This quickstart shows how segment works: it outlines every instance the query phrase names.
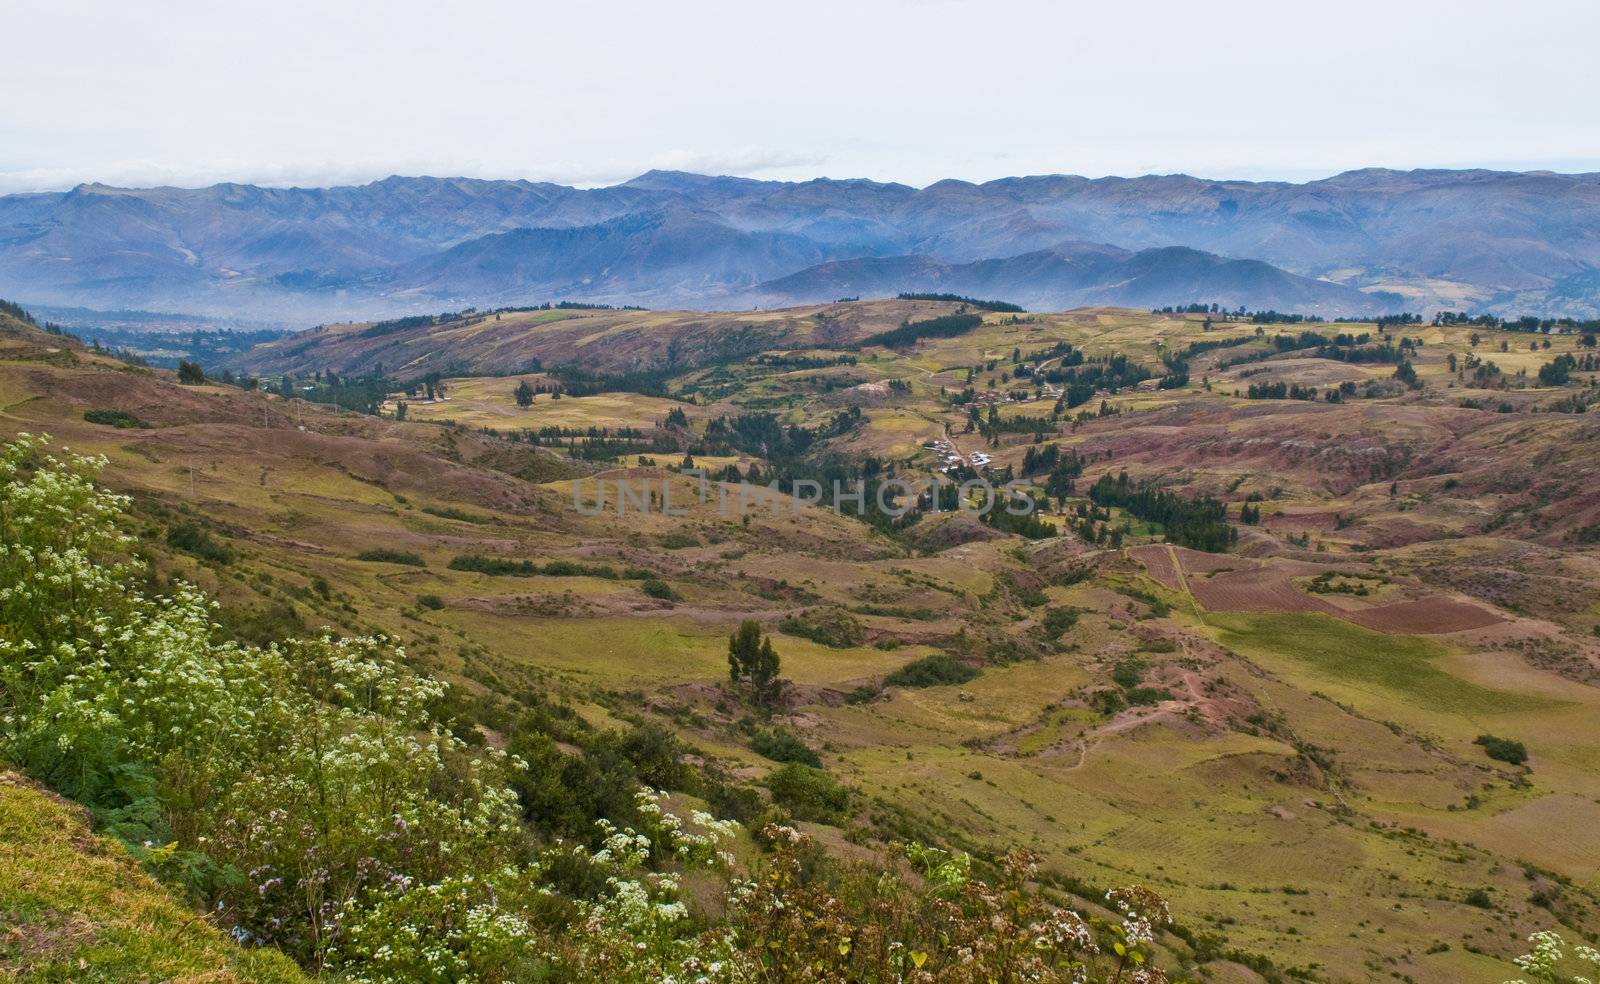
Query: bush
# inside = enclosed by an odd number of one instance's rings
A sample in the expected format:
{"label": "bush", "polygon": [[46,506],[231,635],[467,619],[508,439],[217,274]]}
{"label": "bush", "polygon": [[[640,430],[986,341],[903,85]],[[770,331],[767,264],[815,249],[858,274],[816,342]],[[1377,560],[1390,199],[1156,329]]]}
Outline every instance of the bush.
{"label": "bush", "polygon": [[419,607],[431,610],[441,610],[446,606],[444,601],[438,594],[422,594],[417,597],[417,603]]}
{"label": "bush", "polygon": [[1468,893],[1464,900],[1467,905],[1482,909],[1491,909],[1495,906],[1487,890],[1479,888]]}
{"label": "bush", "polygon": [[676,594],[670,586],[657,578],[652,577],[643,581],[640,587],[644,594],[652,598],[671,601],[676,599]]}
{"label": "bush", "polygon": [[859,706],[872,703],[877,700],[882,693],[882,687],[870,684],[863,684],[852,690],[846,697],[846,703],[853,706]]}
{"label": "bush", "polygon": [[692,534],[680,531],[674,531],[663,536],[659,542],[664,549],[674,550],[701,546],[701,541]]}
{"label": "bush", "polygon": [[866,627],[858,618],[840,609],[823,607],[810,609],[798,615],[787,616],[778,625],[778,631],[834,648],[850,648],[862,645],[866,638]]}
{"label": "bush", "polygon": [[1486,754],[1492,759],[1514,765],[1522,765],[1528,760],[1528,753],[1522,742],[1484,734],[1475,739],[1475,744],[1484,748]]}
{"label": "bush", "polygon": [[470,554],[456,556],[446,565],[453,570],[480,573],[492,576],[532,577],[536,576],[575,577],[581,576],[615,580],[621,578],[634,579],[654,577],[652,572],[639,568],[629,568],[621,574],[608,565],[590,564],[567,560],[553,560],[541,565],[530,561]]}
{"label": "bush", "polygon": [[1048,609],[1041,623],[1041,628],[1046,638],[1053,641],[1075,626],[1080,615],[1076,609],[1064,607]]}
{"label": "bush", "polygon": [[425,559],[415,553],[382,548],[374,548],[362,552],[356,555],[355,559],[366,562],[384,563],[408,566],[421,567],[427,567]]}
{"label": "bush", "polygon": [[780,763],[798,762],[819,769],[822,765],[821,757],[790,730],[778,728],[757,730],[752,737],[751,744],[752,749],[764,757]]}
{"label": "bush", "polygon": [[1130,690],[1137,687],[1141,684],[1145,667],[1143,661],[1136,659],[1125,659],[1116,664],[1111,674],[1113,681],[1126,690]]}
{"label": "bush", "polygon": [[234,552],[213,537],[208,531],[197,525],[190,523],[183,523],[169,529],[166,539],[168,545],[204,560],[221,565],[228,565],[234,558]]}
{"label": "bush", "polygon": [[772,793],[775,801],[787,809],[796,819],[821,823],[836,823],[842,818],[849,805],[849,790],[835,781],[820,769],[792,761],[780,767],[767,776],[763,783]]}
{"label": "bush", "polygon": [[951,655],[944,653],[938,653],[914,661],[889,674],[884,681],[886,685],[914,688],[959,684],[967,682],[977,677],[980,671]]}
{"label": "bush", "polygon": [[90,409],[83,414],[83,419],[89,423],[114,427],[120,429],[147,429],[151,426],[133,414],[124,411],[109,409]]}

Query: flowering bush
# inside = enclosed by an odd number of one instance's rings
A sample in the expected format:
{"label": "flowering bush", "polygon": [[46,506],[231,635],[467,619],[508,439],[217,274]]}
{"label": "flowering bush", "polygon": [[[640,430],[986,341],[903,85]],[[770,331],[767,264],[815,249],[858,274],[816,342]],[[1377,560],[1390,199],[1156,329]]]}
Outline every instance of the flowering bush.
{"label": "flowering bush", "polygon": [[[646,789],[639,794],[641,813],[650,819],[648,834],[599,821],[601,846],[591,852],[578,847],[552,846],[525,867],[508,866],[481,878],[463,876],[434,884],[373,891],[366,899],[345,907],[337,955],[352,979],[375,984],[407,984],[438,981],[483,984],[540,979],[622,982],[735,981],[739,960],[726,934],[696,934],[678,873],[650,868],[668,857],[689,868],[720,868],[729,860],[721,845],[738,834],[738,825],[695,812],[688,824],[662,806],[660,795]],[[551,869],[573,860],[604,877],[605,888],[593,899],[574,901],[561,898],[550,886]]]}
{"label": "flowering bush", "polygon": [[[858,866],[846,868],[832,881],[814,876],[805,856],[815,849],[809,837],[788,827],[769,825],[760,835],[775,850],[763,872],[739,893],[735,921],[754,981],[987,983],[997,981],[1118,982],[1161,984],[1166,976],[1146,965],[1156,923],[1167,921],[1166,903],[1144,888],[1116,890],[1107,897],[1123,915],[1122,924],[1100,925],[1043,897],[1034,882],[1037,861],[1027,852],[1013,852],[1000,859],[1001,878],[992,884],[971,877],[968,861],[916,846],[907,852],[926,879],[921,891],[895,872]],[[1101,950],[1101,934],[1111,939],[1109,952]]]}
{"label": "flowering bush", "polygon": [[170,598],[145,598],[136,589],[143,567],[125,556],[132,543],[115,526],[126,500],[94,488],[98,459],[50,457],[42,439],[24,438],[0,451],[0,673],[5,703],[0,725],[0,751],[93,809],[103,823],[165,870],[186,877],[192,890],[245,940],[274,943],[314,963],[336,935],[331,922],[342,906],[372,885],[438,881],[471,870],[489,870],[513,856],[521,835],[517,805],[506,778],[517,763],[493,752],[471,752],[430,718],[426,707],[441,695],[441,685],[403,669],[404,654],[381,639],[313,639],[265,649],[213,643],[212,603],[190,588]]}
{"label": "flowering bush", "polygon": [[[1514,963],[1535,981],[1542,981],[1551,984],[1591,984],[1591,977],[1566,974],[1563,969],[1568,966],[1567,944],[1560,934],[1552,931],[1540,931],[1529,936],[1532,951],[1514,959]],[[1600,951],[1585,945],[1580,945],[1572,948],[1570,961],[1600,966]],[[1528,984],[1525,980],[1518,979],[1505,984]]]}

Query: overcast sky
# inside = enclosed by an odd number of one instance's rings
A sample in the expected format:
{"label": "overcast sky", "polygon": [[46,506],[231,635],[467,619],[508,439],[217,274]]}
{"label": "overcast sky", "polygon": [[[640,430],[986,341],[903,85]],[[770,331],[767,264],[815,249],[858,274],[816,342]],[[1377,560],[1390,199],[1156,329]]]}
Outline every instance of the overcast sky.
{"label": "overcast sky", "polygon": [[778,2],[459,0],[344,2],[0,0],[8,43],[0,64],[0,192],[66,188],[80,182],[198,185],[224,180],[315,185],[364,181],[393,173],[533,178],[588,185],[617,182],[654,166],[770,178],[865,177],[923,185],[947,176],[973,180],[1032,173],[1131,174],[1180,171],[1206,176],[1305,180],[1360,166],[1468,166],[1600,170],[1600,5],[1591,0],[1296,3],[1174,0],[1108,4],[1001,0],[815,0]]}

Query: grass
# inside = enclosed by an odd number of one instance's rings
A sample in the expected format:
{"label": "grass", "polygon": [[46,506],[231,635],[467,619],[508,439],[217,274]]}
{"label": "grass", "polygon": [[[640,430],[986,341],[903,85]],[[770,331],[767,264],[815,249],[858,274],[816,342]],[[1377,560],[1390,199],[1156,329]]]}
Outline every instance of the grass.
{"label": "grass", "polygon": [[1431,709],[1467,716],[1544,709],[1555,705],[1548,699],[1489,689],[1454,676],[1436,664],[1451,653],[1443,644],[1416,636],[1394,635],[1372,631],[1319,613],[1244,615],[1211,613],[1204,620],[1218,630],[1218,642],[1247,656],[1288,657],[1320,676],[1366,689],[1378,689]]}
{"label": "grass", "polygon": [[305,984],[309,981],[291,961],[271,950],[243,950],[146,874],[121,846],[89,833],[79,810],[21,782],[13,773],[0,773],[0,867],[0,978],[22,982],[121,982],[159,980],[182,984],[252,981],[264,984]]}

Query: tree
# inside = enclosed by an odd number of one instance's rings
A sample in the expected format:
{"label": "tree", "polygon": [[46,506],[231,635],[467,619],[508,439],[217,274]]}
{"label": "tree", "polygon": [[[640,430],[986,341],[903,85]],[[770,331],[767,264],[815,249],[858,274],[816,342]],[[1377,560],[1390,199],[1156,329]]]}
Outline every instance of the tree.
{"label": "tree", "polygon": [[754,702],[765,705],[770,704],[776,699],[780,689],[779,679],[780,659],[772,645],[770,638],[764,638],[759,623],[753,620],[744,620],[729,639],[729,663],[730,681],[735,685],[748,681]]}
{"label": "tree", "polygon": [[197,362],[182,360],[177,367],[178,382],[187,385],[200,385],[206,383],[207,379],[203,369]]}
{"label": "tree", "polygon": [[527,408],[534,402],[534,390],[525,379],[520,381],[514,392],[514,397],[518,407]]}

